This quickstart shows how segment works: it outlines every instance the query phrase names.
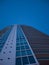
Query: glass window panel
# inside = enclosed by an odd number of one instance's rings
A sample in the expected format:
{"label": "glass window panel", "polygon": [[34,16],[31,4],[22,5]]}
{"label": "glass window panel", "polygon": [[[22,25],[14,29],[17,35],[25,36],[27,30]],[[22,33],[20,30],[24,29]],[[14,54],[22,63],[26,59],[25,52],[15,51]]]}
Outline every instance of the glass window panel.
{"label": "glass window panel", "polygon": [[24,35],[22,33],[21,38],[24,39],[25,39]]}
{"label": "glass window panel", "polygon": [[25,39],[24,36],[20,36],[20,39]]}
{"label": "glass window panel", "polygon": [[27,57],[22,57],[23,65],[25,65],[29,64]]}
{"label": "glass window panel", "polygon": [[22,41],[26,41],[25,38],[21,37],[20,40]]}
{"label": "glass window panel", "polygon": [[16,47],[16,50],[20,50],[20,47]]}
{"label": "glass window panel", "polygon": [[0,47],[1,46],[5,43],[0,43]]}
{"label": "glass window panel", "polygon": [[27,52],[27,55],[32,55],[32,52],[29,50],[25,51]]}
{"label": "glass window panel", "polygon": [[26,47],[24,48],[29,49],[29,46],[27,45],[24,46]]}
{"label": "glass window panel", "polygon": [[21,56],[20,51],[16,51],[16,56],[18,56],[16,57]]}
{"label": "glass window panel", "polygon": [[22,43],[21,41],[20,45],[24,45],[23,41]]}
{"label": "glass window panel", "polygon": [[19,42],[19,40],[16,40],[16,42]]}
{"label": "glass window panel", "polygon": [[25,47],[23,46],[21,46],[21,50],[25,50]]}
{"label": "glass window panel", "polygon": [[19,40],[18,36],[16,40],[19,41]]}
{"label": "glass window panel", "polygon": [[25,51],[21,51],[21,55],[24,56],[26,55],[26,52]]}
{"label": "glass window panel", "polygon": [[32,56],[28,56],[28,58],[30,62],[30,64],[35,63],[36,63],[34,57]]}
{"label": "glass window panel", "polygon": [[25,38],[23,41],[24,42],[26,42]]}
{"label": "glass window panel", "polygon": [[24,42],[24,44],[27,44],[27,42]]}
{"label": "glass window panel", "polygon": [[0,48],[3,48],[3,45],[0,45]]}
{"label": "glass window panel", "polygon": [[21,58],[16,58],[16,65],[22,65],[21,62]]}
{"label": "glass window panel", "polygon": [[24,40],[20,39],[21,42],[24,42],[22,41]]}
{"label": "glass window panel", "polygon": [[16,46],[19,46],[20,44],[21,43],[16,43]]}

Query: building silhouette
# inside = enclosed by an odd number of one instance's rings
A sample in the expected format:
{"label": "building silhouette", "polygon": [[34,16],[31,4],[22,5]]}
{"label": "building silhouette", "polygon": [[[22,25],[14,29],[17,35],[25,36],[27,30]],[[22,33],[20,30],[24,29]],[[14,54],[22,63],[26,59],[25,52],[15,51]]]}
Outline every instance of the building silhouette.
{"label": "building silhouette", "polygon": [[20,25],[11,25],[13,26],[9,26],[4,29],[1,31],[0,32],[0,65],[49,65],[49,36],[48,36],[45,34],[39,31],[34,28],[28,26]]}

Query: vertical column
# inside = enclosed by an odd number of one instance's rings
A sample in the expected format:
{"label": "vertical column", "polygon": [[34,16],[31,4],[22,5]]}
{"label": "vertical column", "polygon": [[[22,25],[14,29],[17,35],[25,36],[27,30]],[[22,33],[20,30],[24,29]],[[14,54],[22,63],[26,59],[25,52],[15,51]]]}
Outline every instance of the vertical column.
{"label": "vertical column", "polygon": [[7,39],[1,53],[0,54],[0,65],[15,65],[15,60],[16,48],[16,34],[17,26],[15,24]]}

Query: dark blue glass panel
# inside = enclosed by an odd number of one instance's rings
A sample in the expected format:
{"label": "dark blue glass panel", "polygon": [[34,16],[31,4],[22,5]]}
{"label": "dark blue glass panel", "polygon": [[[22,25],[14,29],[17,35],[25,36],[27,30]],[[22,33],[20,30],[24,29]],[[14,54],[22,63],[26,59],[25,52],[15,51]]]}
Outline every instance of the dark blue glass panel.
{"label": "dark blue glass panel", "polygon": [[27,55],[32,55],[32,54],[31,50],[27,50],[26,53],[27,51]]}
{"label": "dark blue glass panel", "polygon": [[21,46],[21,50],[25,50],[25,47],[23,46]]}
{"label": "dark blue glass panel", "polygon": [[16,57],[21,56],[20,51],[16,51]]}
{"label": "dark blue glass panel", "polygon": [[4,45],[0,45],[0,48],[4,47],[2,46]]}
{"label": "dark blue glass panel", "polygon": [[20,46],[20,43],[16,43],[16,46]]}
{"label": "dark blue glass panel", "polygon": [[27,55],[25,51],[21,51],[21,55],[24,56],[26,56]]}
{"label": "dark blue glass panel", "polygon": [[22,57],[23,65],[25,65],[29,64],[27,57]]}
{"label": "dark blue glass panel", "polygon": [[22,43],[26,42],[22,39],[22,40],[19,41]]}
{"label": "dark blue glass panel", "polygon": [[27,45],[24,46],[26,47],[24,48],[29,49],[29,46]]}
{"label": "dark blue glass panel", "polygon": [[20,42],[20,45],[24,45],[24,43],[22,42]]}
{"label": "dark blue glass panel", "polygon": [[21,62],[21,58],[16,58],[16,65],[22,65]]}
{"label": "dark blue glass panel", "polygon": [[20,50],[20,47],[16,47],[16,50]]}
{"label": "dark blue glass panel", "polygon": [[24,42],[24,44],[28,45],[27,42]]}
{"label": "dark blue glass panel", "polygon": [[19,42],[19,38],[17,36],[16,42]]}
{"label": "dark blue glass panel", "polygon": [[23,37],[21,34],[20,39],[25,39],[24,36]]}
{"label": "dark blue glass panel", "polygon": [[28,56],[28,58],[30,62],[30,64],[36,63],[34,57],[32,56]]}

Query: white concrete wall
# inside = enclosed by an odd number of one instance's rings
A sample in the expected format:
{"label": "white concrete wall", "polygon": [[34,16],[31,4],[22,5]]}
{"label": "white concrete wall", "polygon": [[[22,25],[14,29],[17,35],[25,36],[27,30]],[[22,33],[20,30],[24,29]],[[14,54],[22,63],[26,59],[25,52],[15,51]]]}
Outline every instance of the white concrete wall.
{"label": "white concrete wall", "polygon": [[[16,32],[17,26],[15,25],[10,33],[8,37],[2,50],[0,54],[0,65],[15,65],[16,53]],[[3,60],[2,61],[2,59],[3,59]]]}

